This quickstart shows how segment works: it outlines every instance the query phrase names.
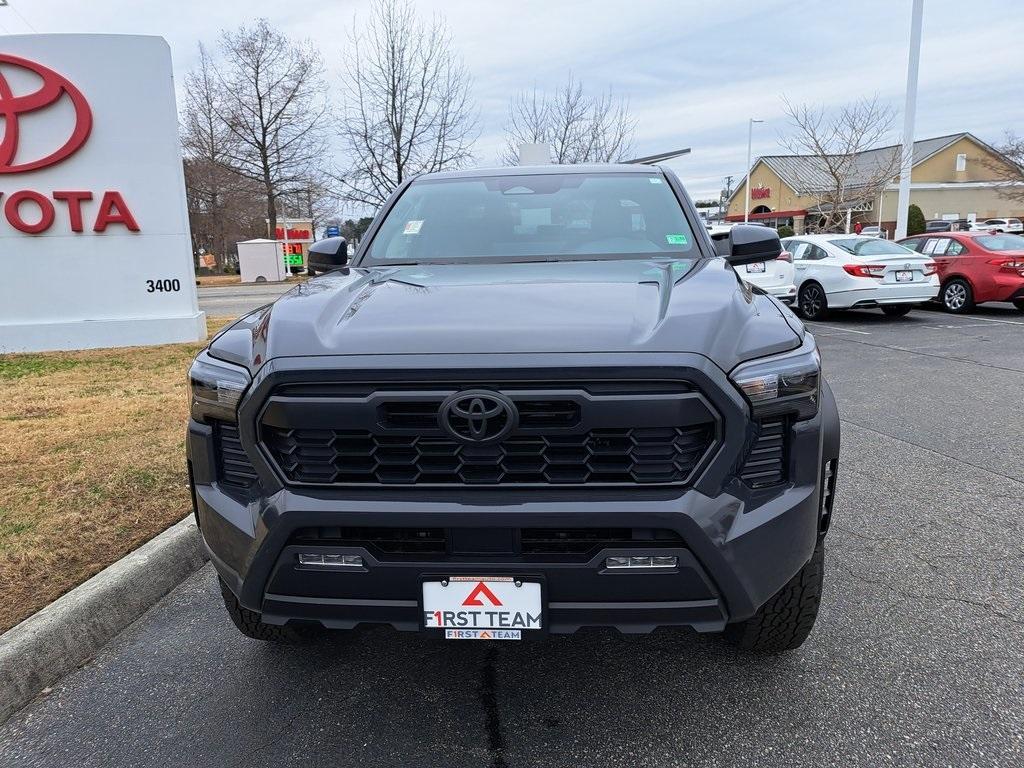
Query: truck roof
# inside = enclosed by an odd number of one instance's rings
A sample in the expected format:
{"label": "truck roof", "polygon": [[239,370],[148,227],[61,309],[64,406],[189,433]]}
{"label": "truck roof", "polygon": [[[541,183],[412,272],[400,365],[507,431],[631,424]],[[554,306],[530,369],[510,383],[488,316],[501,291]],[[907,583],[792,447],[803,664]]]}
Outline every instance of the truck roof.
{"label": "truck roof", "polygon": [[653,171],[660,173],[661,169],[657,165],[634,164],[592,164],[564,165],[550,164],[552,165],[513,166],[486,168],[477,168],[454,171],[443,171],[425,174],[416,178],[442,179],[490,177],[497,176],[517,176],[559,174],[627,173],[649,174]]}

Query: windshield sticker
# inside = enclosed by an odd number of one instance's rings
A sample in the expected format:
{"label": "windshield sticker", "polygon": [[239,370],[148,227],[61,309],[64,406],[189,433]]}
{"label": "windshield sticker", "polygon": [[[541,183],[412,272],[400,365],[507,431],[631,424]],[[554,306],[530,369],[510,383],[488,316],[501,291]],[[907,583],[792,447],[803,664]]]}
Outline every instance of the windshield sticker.
{"label": "windshield sticker", "polygon": [[688,240],[686,234],[668,234],[665,236],[668,244],[673,245],[682,245],[684,246],[688,244]]}
{"label": "windshield sticker", "polygon": [[662,179],[657,177],[649,177],[649,182],[652,184],[660,184],[662,183]]}
{"label": "windshield sticker", "polygon": [[416,234],[420,232],[424,220],[409,220],[405,225],[403,233],[407,235]]}

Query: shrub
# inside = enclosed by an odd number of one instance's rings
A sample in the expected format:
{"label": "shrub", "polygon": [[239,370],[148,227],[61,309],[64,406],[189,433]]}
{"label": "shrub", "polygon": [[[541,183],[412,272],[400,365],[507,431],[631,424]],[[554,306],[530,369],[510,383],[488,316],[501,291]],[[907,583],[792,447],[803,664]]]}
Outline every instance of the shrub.
{"label": "shrub", "polygon": [[908,218],[907,235],[910,236],[924,233],[926,230],[926,223],[925,218],[919,206],[915,204],[911,204],[908,209]]}
{"label": "shrub", "polygon": [[793,228],[787,225],[783,225],[777,228],[778,234],[781,240],[783,238],[793,237],[796,234]]}

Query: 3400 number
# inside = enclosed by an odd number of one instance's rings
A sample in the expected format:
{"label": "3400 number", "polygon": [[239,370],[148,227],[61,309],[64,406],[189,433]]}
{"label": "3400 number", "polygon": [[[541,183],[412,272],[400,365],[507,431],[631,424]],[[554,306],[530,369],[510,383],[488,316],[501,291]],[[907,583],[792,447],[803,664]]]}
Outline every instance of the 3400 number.
{"label": "3400 number", "polygon": [[146,288],[148,293],[161,292],[177,292],[181,290],[180,279],[158,279],[156,280],[146,280]]}

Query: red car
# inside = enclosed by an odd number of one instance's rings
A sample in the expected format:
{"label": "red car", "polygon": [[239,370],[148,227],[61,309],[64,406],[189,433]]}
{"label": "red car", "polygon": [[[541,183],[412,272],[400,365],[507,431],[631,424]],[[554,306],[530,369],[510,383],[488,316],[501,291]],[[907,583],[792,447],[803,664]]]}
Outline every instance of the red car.
{"label": "red car", "polygon": [[992,301],[1012,302],[1017,309],[1024,312],[1024,236],[990,232],[944,232],[918,235],[899,241],[901,245],[932,257],[938,266],[938,274],[942,286],[938,298],[946,310],[958,314],[970,311],[975,304]]}

